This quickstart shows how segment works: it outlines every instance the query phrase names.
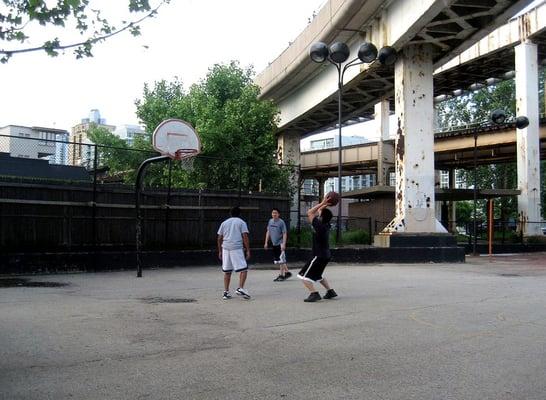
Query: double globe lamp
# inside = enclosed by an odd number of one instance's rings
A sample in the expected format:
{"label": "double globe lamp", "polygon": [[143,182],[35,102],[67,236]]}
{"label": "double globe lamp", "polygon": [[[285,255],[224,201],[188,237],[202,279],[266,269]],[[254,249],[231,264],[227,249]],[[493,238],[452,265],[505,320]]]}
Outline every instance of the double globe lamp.
{"label": "double globe lamp", "polygon": [[[376,61],[383,65],[393,65],[397,59],[397,52],[393,47],[385,46],[378,51],[376,46],[368,41],[360,45],[357,57],[343,65],[350,57],[350,50],[347,44],[341,42],[337,42],[328,47],[324,42],[317,42],[312,45],[310,49],[310,56],[311,60],[317,63],[323,63],[327,61],[335,66],[338,72],[338,126],[339,130],[338,165],[338,192],[341,197],[342,191],[342,93],[343,81],[344,75],[347,69],[353,66]],[[339,246],[341,242],[342,208],[342,201],[339,201],[338,206],[336,234],[336,242]]]}

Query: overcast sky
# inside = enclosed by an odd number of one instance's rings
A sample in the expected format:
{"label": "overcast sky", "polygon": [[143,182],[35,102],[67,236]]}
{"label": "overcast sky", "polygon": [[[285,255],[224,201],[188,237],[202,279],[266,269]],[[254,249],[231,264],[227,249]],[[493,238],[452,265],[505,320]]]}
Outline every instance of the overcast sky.
{"label": "overcast sky", "polygon": [[[142,23],[142,37],[134,38],[129,33],[113,38],[95,47],[93,58],[77,60],[70,53],[53,59],[41,52],[14,56],[7,64],[0,64],[0,126],[12,124],[28,126],[43,126],[69,130],[89,114],[90,109],[97,108],[110,125],[138,124],[133,100],[141,97],[143,84],[179,76],[186,88],[204,77],[209,67],[216,63],[239,60],[243,66],[253,64],[257,73],[279,55],[306,26],[314,11],[318,11],[324,0],[277,0],[273,2],[262,0],[172,0],[159,11],[159,16]],[[124,9],[118,6],[127,4],[126,0],[109,1],[95,0],[92,4],[100,6],[107,15],[115,15]]]}

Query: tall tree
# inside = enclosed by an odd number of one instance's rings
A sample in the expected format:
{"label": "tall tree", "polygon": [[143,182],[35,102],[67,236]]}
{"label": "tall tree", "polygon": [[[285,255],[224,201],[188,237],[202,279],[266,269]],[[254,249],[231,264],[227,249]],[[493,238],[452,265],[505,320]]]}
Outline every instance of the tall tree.
{"label": "tall tree", "polygon": [[[489,121],[491,112],[496,109],[503,109],[507,114],[508,120],[515,118],[516,114],[515,85],[514,80],[507,80],[491,86],[450,99],[440,103],[436,106],[438,114],[438,122],[440,130]],[[516,162],[509,163],[478,166],[478,187],[502,189],[517,187],[517,171]],[[502,198],[496,216],[504,220],[517,217],[517,202],[515,198]],[[546,164],[543,160],[541,167],[542,180],[541,181],[542,213],[546,216],[546,192],[545,172]],[[539,81],[539,91],[540,107],[544,110],[544,84],[545,72],[543,68],[540,72]],[[460,171],[460,175],[467,186],[472,186],[474,174],[472,169]],[[484,207],[483,203],[480,208]]]}
{"label": "tall tree", "polygon": [[175,180],[181,185],[214,189],[235,189],[240,187],[244,190],[286,191],[288,187],[288,177],[291,171],[279,169],[275,159],[276,143],[274,132],[276,128],[278,109],[272,102],[258,99],[259,89],[252,81],[252,68],[242,69],[237,62],[233,61],[228,64],[217,64],[210,68],[206,77],[186,91],[178,80],[171,82],[161,81],[155,83],[153,88],[145,85],[143,99],[136,100],[137,114],[150,131],[164,118],[180,118],[192,124],[200,136],[202,144],[202,156],[196,159],[192,173],[186,177],[181,174],[176,175]]}
{"label": "tall tree", "polygon": [[[100,7],[92,5],[92,0],[1,0],[0,5],[0,62],[5,63],[14,55],[21,53],[44,51],[51,56],[57,56],[62,51],[69,49],[73,51],[77,58],[91,57],[93,46],[125,31],[129,32],[134,36],[140,35],[140,23],[156,15],[159,8],[171,0],[157,0],[153,7],[148,0],[126,0],[129,14],[137,14],[134,20],[127,20],[117,21],[115,25],[102,15]],[[60,38],[49,30],[56,27],[68,28],[68,33],[78,33],[81,39],[72,41]],[[42,38],[47,36],[46,40],[34,45],[28,43],[34,43],[31,32],[36,32],[36,28],[40,29],[33,35]]]}

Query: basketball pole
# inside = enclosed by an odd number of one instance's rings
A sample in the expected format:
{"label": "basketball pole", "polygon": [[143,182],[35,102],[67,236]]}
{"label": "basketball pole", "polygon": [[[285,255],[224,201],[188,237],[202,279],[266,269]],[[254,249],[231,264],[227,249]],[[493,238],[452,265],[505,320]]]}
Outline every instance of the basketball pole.
{"label": "basketball pole", "polygon": [[135,185],[135,199],[136,221],[136,255],[137,277],[142,277],[141,243],[142,237],[142,219],[140,205],[140,195],[142,187],[142,183],[144,175],[146,168],[149,164],[170,160],[172,158],[168,155],[163,155],[161,156],[153,157],[145,160],[142,162],[137,171],[137,175]]}

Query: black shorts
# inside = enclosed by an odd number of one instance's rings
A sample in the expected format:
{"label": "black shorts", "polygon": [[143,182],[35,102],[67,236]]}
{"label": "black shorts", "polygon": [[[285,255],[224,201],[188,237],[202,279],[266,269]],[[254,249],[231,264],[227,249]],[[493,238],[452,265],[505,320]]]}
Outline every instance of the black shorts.
{"label": "black shorts", "polygon": [[329,258],[317,257],[315,256],[305,264],[298,274],[298,278],[308,281],[314,282],[318,282],[323,279],[322,275],[326,266],[330,260]]}
{"label": "black shorts", "polygon": [[286,258],[286,254],[281,249],[281,245],[273,245],[272,247],[274,262],[274,264],[285,264],[287,263]]}
{"label": "black shorts", "polygon": [[272,249],[273,254],[274,262],[276,262],[280,261],[281,250],[281,246],[279,245],[274,245],[273,244]]}

